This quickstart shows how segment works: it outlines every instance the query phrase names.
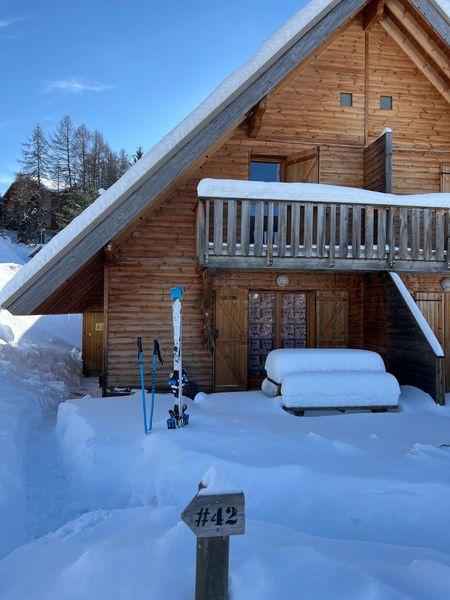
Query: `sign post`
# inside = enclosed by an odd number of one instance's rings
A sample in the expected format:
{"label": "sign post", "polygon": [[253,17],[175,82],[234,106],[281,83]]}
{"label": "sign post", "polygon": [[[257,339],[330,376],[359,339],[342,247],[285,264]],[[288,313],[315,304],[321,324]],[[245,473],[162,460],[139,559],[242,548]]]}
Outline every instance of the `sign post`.
{"label": "sign post", "polygon": [[196,568],[196,579],[195,600],[229,600],[228,584],[229,560],[229,535],[241,535],[245,533],[245,504],[243,492],[224,494],[209,494],[205,492],[196,495],[182,513],[181,518],[190,528],[197,537]]}

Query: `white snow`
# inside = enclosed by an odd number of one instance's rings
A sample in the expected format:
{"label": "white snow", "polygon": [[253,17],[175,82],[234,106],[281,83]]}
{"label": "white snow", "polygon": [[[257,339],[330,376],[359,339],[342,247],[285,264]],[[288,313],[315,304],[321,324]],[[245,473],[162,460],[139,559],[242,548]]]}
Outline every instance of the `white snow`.
{"label": "white snow", "polygon": [[397,407],[400,394],[400,387],[395,377],[388,372],[316,372],[292,373],[284,377],[281,389],[282,394],[280,402],[284,407],[311,408],[354,407],[365,407],[384,406]]}
{"label": "white snow", "polygon": [[[15,317],[5,310],[0,310],[0,533],[0,557],[19,544],[29,540],[36,488],[30,484],[27,465],[30,452],[30,442],[37,428],[56,405],[70,394],[70,390],[79,387],[80,363],[80,351],[73,348],[81,344],[81,321],[79,315],[39,317]],[[30,248],[12,243],[8,238],[0,236],[0,288],[20,267],[20,263],[27,258]]]}
{"label": "white snow", "polygon": [[427,340],[430,346],[437,356],[444,356],[443,350],[436,336],[408,290],[398,274],[390,271],[389,273],[393,281],[409,308],[417,323]]}
{"label": "white snow", "polygon": [[240,199],[283,201],[298,201],[320,203],[348,203],[360,205],[406,206],[450,209],[450,193],[442,193],[406,195],[390,194],[349,187],[324,184],[302,183],[265,182],[208,178],[200,181],[198,185],[198,196],[202,198]]}
{"label": "white snow", "polygon": [[46,270],[110,213],[122,203],[132,191],[138,187],[156,171],[180,146],[185,144],[195,133],[247,87],[281,55],[337,4],[339,0],[312,0],[269,38],[252,58],[223,81],[200,105],[128,170],[117,182],[101,195],[63,230],[54,237],[9,283],[0,294],[0,306],[17,293],[22,286],[31,284],[41,271]]}
{"label": "white snow", "polygon": [[382,414],[362,413],[331,413],[296,418],[282,411],[277,399],[270,400],[259,392],[205,395],[200,406],[188,401],[192,423],[185,430],[167,431],[165,421],[172,397],[157,394],[154,432],[146,437],[141,431],[140,394],[122,398],[83,398],[61,403],[58,416],[58,439],[69,487],[60,503],[86,513],[47,535],[17,549],[0,561],[0,584],[4,600],[79,600],[89,598],[103,600],[148,597],[160,600],[187,600],[193,597],[195,565],[195,538],[179,515],[197,491],[197,486],[211,467],[206,479],[210,482],[217,478],[217,489],[243,489],[246,505],[246,534],[232,538],[229,550],[232,600],[295,600],[305,598],[447,599],[450,583],[450,531],[446,525],[450,500],[450,448],[450,409],[436,406],[429,396],[413,388],[403,388],[400,411]]}
{"label": "white snow", "polygon": [[270,352],[266,358],[265,367],[268,377],[277,383],[283,383],[287,374],[305,372],[337,372],[368,371],[385,372],[385,366],[382,358],[378,353],[366,350],[353,349],[309,348],[300,348],[298,349],[277,349]]}
{"label": "white snow", "polygon": [[450,25],[450,1],[448,0],[432,0],[432,1],[438,8],[443,15],[443,16],[447,18],[447,21]]}

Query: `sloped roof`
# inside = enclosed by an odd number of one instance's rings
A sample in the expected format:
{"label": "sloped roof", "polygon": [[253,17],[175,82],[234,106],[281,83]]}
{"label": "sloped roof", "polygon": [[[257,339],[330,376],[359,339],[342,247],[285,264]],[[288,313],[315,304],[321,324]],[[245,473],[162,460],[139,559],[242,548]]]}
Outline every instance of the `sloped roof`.
{"label": "sloped roof", "polygon": [[[112,186],[56,236],[10,280],[0,293],[0,305],[17,314],[30,314],[53,292],[93,256],[127,224],[135,218],[161,194],[169,172],[174,182],[189,165],[186,154],[193,155],[189,145],[196,145],[197,152],[204,152],[228,130],[234,127],[240,118],[290,71],[336,29],[367,4],[367,0],[312,0],[272,36],[249,61],[230,75],[191,113],[137,162]],[[409,0],[430,22],[430,16],[424,13],[431,10],[433,19],[444,33],[450,13],[450,0]],[[280,61],[290,53],[289,59],[282,66]]]}

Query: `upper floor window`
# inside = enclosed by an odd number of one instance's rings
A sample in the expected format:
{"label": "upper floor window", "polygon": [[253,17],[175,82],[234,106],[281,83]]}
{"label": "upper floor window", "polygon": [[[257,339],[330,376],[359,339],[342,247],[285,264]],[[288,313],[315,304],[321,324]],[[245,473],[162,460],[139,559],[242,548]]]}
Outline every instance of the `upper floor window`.
{"label": "upper floor window", "polygon": [[282,181],[283,177],[283,163],[282,159],[273,159],[263,157],[259,158],[252,158],[250,163],[249,174],[249,178],[251,181],[278,182]]}
{"label": "upper floor window", "polygon": [[380,108],[386,110],[392,110],[393,106],[393,101],[392,96],[381,96],[380,99]]}
{"label": "upper floor window", "polygon": [[341,92],[340,95],[340,106],[345,107],[352,107],[353,105],[353,97],[352,93],[347,93]]}

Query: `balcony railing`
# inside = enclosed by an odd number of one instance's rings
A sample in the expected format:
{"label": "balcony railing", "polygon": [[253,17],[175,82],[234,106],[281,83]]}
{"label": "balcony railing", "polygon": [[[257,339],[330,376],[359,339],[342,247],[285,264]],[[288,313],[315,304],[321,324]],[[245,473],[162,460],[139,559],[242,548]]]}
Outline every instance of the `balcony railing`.
{"label": "balcony railing", "polygon": [[[197,245],[199,262],[203,265],[218,268],[336,269],[345,270],[386,270],[432,272],[449,270],[448,253],[450,199],[448,195],[418,196],[394,196],[374,193],[375,202],[367,202],[367,192],[362,191],[359,201],[353,189],[349,200],[342,199],[342,190],[331,199],[327,189],[327,199],[284,199],[224,198],[214,197],[200,198],[197,215]],[[210,185],[206,193],[211,194]]]}

